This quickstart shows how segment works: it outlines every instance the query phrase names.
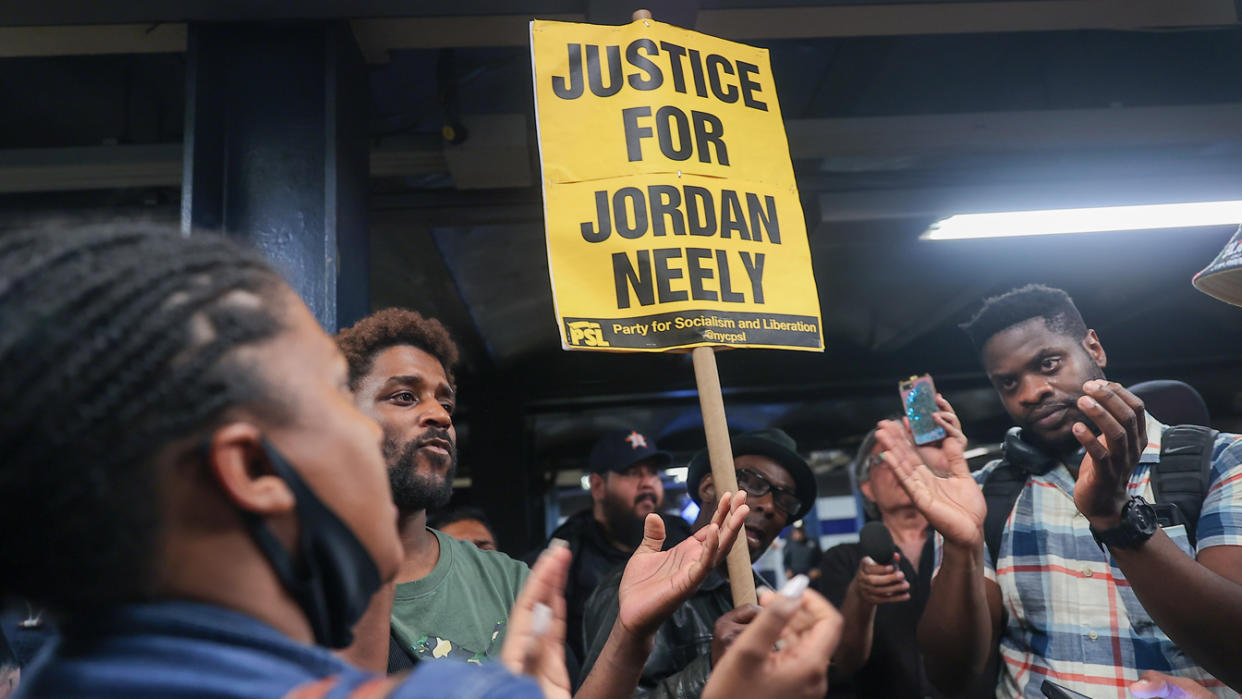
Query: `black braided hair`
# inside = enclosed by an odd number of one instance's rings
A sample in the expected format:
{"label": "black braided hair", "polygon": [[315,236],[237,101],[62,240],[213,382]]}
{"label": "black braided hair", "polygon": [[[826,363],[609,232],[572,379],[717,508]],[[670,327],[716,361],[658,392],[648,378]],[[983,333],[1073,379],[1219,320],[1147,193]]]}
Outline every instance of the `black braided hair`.
{"label": "black braided hair", "polygon": [[154,455],[172,442],[206,434],[228,408],[245,405],[276,421],[287,414],[260,377],[233,354],[238,348],[270,340],[281,330],[281,278],[258,256],[214,235],[182,237],[177,231],[148,224],[117,224],[73,229],[23,231],[0,236],[0,455],[0,561],[5,561],[0,589],[68,612],[146,598],[154,581],[160,510]]}
{"label": "black braided hair", "polygon": [[977,351],[981,352],[985,344],[998,333],[1015,325],[1034,318],[1042,318],[1050,331],[1080,341],[1087,335],[1087,328],[1082,317],[1070,296],[1063,290],[1040,284],[1030,284],[984,300],[981,308],[970,321],[959,326],[970,338]]}

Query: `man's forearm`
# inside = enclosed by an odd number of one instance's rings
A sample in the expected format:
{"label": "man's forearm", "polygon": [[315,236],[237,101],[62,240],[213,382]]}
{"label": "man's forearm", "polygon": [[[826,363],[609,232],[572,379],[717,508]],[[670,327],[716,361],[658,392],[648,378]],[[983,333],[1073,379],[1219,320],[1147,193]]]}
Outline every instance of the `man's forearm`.
{"label": "man's forearm", "polygon": [[654,635],[636,635],[629,632],[619,623],[614,624],[604,647],[578,691],[574,695],[575,699],[601,699],[615,697],[632,697],[638,685],[643,668],[654,644]]}
{"label": "man's forearm", "polygon": [[995,625],[987,594],[982,547],[962,547],[946,543],[942,565],[932,584],[927,604],[919,626],[918,637],[920,649],[925,657],[929,677],[936,686],[947,694],[955,694],[963,690],[984,671],[995,640]]}
{"label": "man's forearm", "polygon": [[870,655],[873,638],[876,606],[866,601],[858,594],[856,583],[851,583],[847,591],[840,610],[844,619],[841,640],[831,661],[843,675],[852,674],[866,664]]}
{"label": "man's forearm", "polygon": [[[1242,637],[1236,631],[1242,627],[1242,586],[1189,557],[1160,529],[1154,536],[1135,550],[1110,549],[1112,556],[1130,584],[1140,602],[1156,624],[1194,661],[1235,690],[1242,691],[1242,666],[1237,662],[1242,655]],[[1214,547],[1201,554],[1201,560],[1218,559],[1233,555],[1238,547]]]}

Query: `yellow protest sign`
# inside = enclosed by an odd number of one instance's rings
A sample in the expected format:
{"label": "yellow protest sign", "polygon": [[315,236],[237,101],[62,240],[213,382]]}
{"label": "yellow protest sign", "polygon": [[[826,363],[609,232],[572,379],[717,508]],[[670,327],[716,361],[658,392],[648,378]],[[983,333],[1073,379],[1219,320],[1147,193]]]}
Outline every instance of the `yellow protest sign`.
{"label": "yellow protest sign", "polygon": [[659,351],[710,345],[823,350],[822,325],[807,236],[767,51],[645,19],[618,27],[534,20],[530,25],[549,266],[563,348],[612,351]]}

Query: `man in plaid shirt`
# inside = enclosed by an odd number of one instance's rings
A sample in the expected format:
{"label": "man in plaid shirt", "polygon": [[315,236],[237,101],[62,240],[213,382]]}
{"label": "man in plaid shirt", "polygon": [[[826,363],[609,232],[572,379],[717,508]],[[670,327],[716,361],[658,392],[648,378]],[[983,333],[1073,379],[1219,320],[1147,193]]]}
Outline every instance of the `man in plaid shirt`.
{"label": "man in plaid shirt", "polygon": [[[1197,547],[1192,547],[1184,527],[1157,528],[1151,509],[1151,466],[1159,460],[1163,426],[1145,412],[1141,400],[1103,375],[1106,354],[1095,332],[1087,329],[1071,299],[1061,290],[1031,285],[988,300],[965,328],[979,350],[984,368],[1012,418],[1021,428],[1021,452],[1034,456],[1023,487],[1005,523],[997,562],[984,547],[985,500],[978,484],[1003,463],[994,461],[972,478],[957,440],[915,448],[902,424],[885,421],[877,433],[886,463],[942,538],[939,567],[918,633],[932,682],[952,695],[984,671],[994,648],[1000,653],[999,697],[1041,697],[1041,683],[1046,679],[1091,697],[1125,698],[1127,688],[1147,669],[1195,679],[1222,696],[1238,696],[1225,686],[1242,687],[1242,454],[1238,435],[1220,434],[1213,445],[1210,481],[1197,526]],[[938,450],[951,466],[948,474],[932,474],[919,450]]]}

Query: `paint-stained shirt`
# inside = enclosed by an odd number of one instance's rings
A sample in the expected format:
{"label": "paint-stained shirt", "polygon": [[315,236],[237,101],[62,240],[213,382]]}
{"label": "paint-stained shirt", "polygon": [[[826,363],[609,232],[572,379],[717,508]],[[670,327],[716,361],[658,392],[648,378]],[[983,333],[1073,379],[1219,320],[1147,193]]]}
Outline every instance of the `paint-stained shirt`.
{"label": "paint-stained shirt", "polygon": [[502,553],[481,550],[469,542],[460,541],[435,530],[431,530],[438,538],[440,549],[439,560],[431,572],[420,580],[397,584],[391,618],[392,634],[408,655],[421,660],[449,657],[470,662],[482,662],[498,656],[504,638],[509,613],[530,570],[526,565]]}
{"label": "paint-stained shirt", "polygon": [[[1042,475],[1030,475],[1006,522],[999,549],[999,561],[994,563],[985,547],[986,577],[1000,586],[1006,619],[1000,642],[1001,668],[996,696],[1041,699],[1040,685],[1046,679],[1096,699],[1126,699],[1128,685],[1148,669],[1199,680],[1221,697],[1238,697],[1196,665],[1153,621],[1107,550],[1101,550],[1090,531],[1088,519],[1078,512],[1073,499],[1075,479],[1063,464]],[[1220,433],[1213,447],[1210,482],[1196,529],[1198,549],[1242,544],[1242,435]],[[1154,503],[1150,467],[1159,460],[1161,440],[1165,427],[1148,414],[1146,420],[1149,442],[1128,482],[1128,493]],[[1163,528],[1165,532],[1187,555],[1196,556],[1183,525]],[[974,474],[981,484],[1000,463],[998,459]]]}

